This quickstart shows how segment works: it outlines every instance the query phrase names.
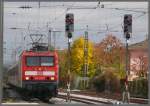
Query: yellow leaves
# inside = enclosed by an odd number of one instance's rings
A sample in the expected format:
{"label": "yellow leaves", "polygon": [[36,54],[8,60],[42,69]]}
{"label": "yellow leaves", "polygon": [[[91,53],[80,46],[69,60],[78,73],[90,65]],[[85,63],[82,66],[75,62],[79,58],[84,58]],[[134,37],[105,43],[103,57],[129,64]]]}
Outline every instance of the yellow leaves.
{"label": "yellow leaves", "polygon": [[[78,38],[80,39],[75,40],[72,46],[71,53],[72,67],[72,71],[76,72],[76,73],[81,75],[82,72],[84,68],[83,69],[84,63],[84,38],[82,37]],[[92,61],[93,55],[93,44],[90,42],[88,42],[88,65],[93,63],[93,59]]]}

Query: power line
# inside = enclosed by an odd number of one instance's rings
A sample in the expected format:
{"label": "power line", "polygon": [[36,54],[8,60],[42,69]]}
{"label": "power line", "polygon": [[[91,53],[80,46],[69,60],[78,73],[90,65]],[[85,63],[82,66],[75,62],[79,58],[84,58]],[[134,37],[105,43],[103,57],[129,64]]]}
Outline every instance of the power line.
{"label": "power line", "polygon": [[147,13],[147,11],[135,10],[123,8],[107,8],[109,9],[113,9],[118,10],[127,11],[139,13]]}
{"label": "power line", "polygon": [[[50,22],[50,24],[54,22],[60,18],[70,10],[68,7],[64,12],[57,17],[55,17],[55,19]],[[74,6],[76,2],[74,3],[70,6],[70,7]]]}

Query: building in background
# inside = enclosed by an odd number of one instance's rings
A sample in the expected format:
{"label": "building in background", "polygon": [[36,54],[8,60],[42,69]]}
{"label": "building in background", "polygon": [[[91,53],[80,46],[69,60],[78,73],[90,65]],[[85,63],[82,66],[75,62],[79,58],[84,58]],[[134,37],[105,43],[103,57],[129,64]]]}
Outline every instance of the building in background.
{"label": "building in background", "polygon": [[139,77],[143,77],[147,78],[148,68],[148,40],[144,40],[144,41],[134,44],[130,45],[129,49],[130,63],[130,71],[129,80],[131,81],[135,78]]}

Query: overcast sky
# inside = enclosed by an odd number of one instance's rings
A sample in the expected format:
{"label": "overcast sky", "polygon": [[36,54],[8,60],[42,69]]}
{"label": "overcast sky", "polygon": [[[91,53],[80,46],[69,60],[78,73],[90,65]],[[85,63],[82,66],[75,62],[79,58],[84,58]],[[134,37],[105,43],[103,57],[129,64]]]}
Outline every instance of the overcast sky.
{"label": "overcast sky", "polygon": [[[79,37],[84,35],[84,31],[86,30],[86,27],[88,24],[89,38],[92,42],[97,43],[107,36],[107,34],[111,33],[119,38],[124,43],[125,39],[123,37],[122,27],[124,14],[132,14],[133,18],[133,30],[132,37],[129,44],[138,42],[143,41],[148,33],[148,15],[147,11],[148,3],[146,2],[113,2],[101,3],[99,7],[97,2],[70,2],[66,3],[60,2],[48,2],[44,3],[44,2],[40,3],[40,9],[37,1],[33,3],[29,2],[14,3],[6,2],[4,5],[4,42],[5,40],[4,49],[4,54],[5,52],[4,59],[5,63],[9,64],[15,61],[14,51],[15,49],[18,53],[22,50],[27,48],[31,42],[31,39],[29,38],[29,34],[34,33],[44,34],[45,36],[43,39],[44,42],[47,42],[47,36],[49,27],[53,30],[62,31],[56,33],[56,48],[63,49],[67,47],[67,39],[65,35],[65,17],[66,13],[74,13],[75,25],[75,29],[73,37],[73,41]],[[33,8],[27,9],[18,8],[22,6],[28,6]],[[15,30],[10,29],[13,27],[19,28]],[[102,3],[104,4],[104,8],[100,8]],[[22,38],[26,38],[25,40]]]}

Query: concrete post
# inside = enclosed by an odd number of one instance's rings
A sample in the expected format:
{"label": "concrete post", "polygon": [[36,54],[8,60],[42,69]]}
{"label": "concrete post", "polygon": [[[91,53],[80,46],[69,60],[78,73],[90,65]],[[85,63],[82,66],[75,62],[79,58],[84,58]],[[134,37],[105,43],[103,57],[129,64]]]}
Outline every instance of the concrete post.
{"label": "concrete post", "polygon": [[3,96],[2,92],[3,86],[2,88],[3,83],[2,85],[3,80],[2,82],[3,77],[2,73],[3,75],[3,0],[0,0],[0,106],[2,102],[2,94]]}

